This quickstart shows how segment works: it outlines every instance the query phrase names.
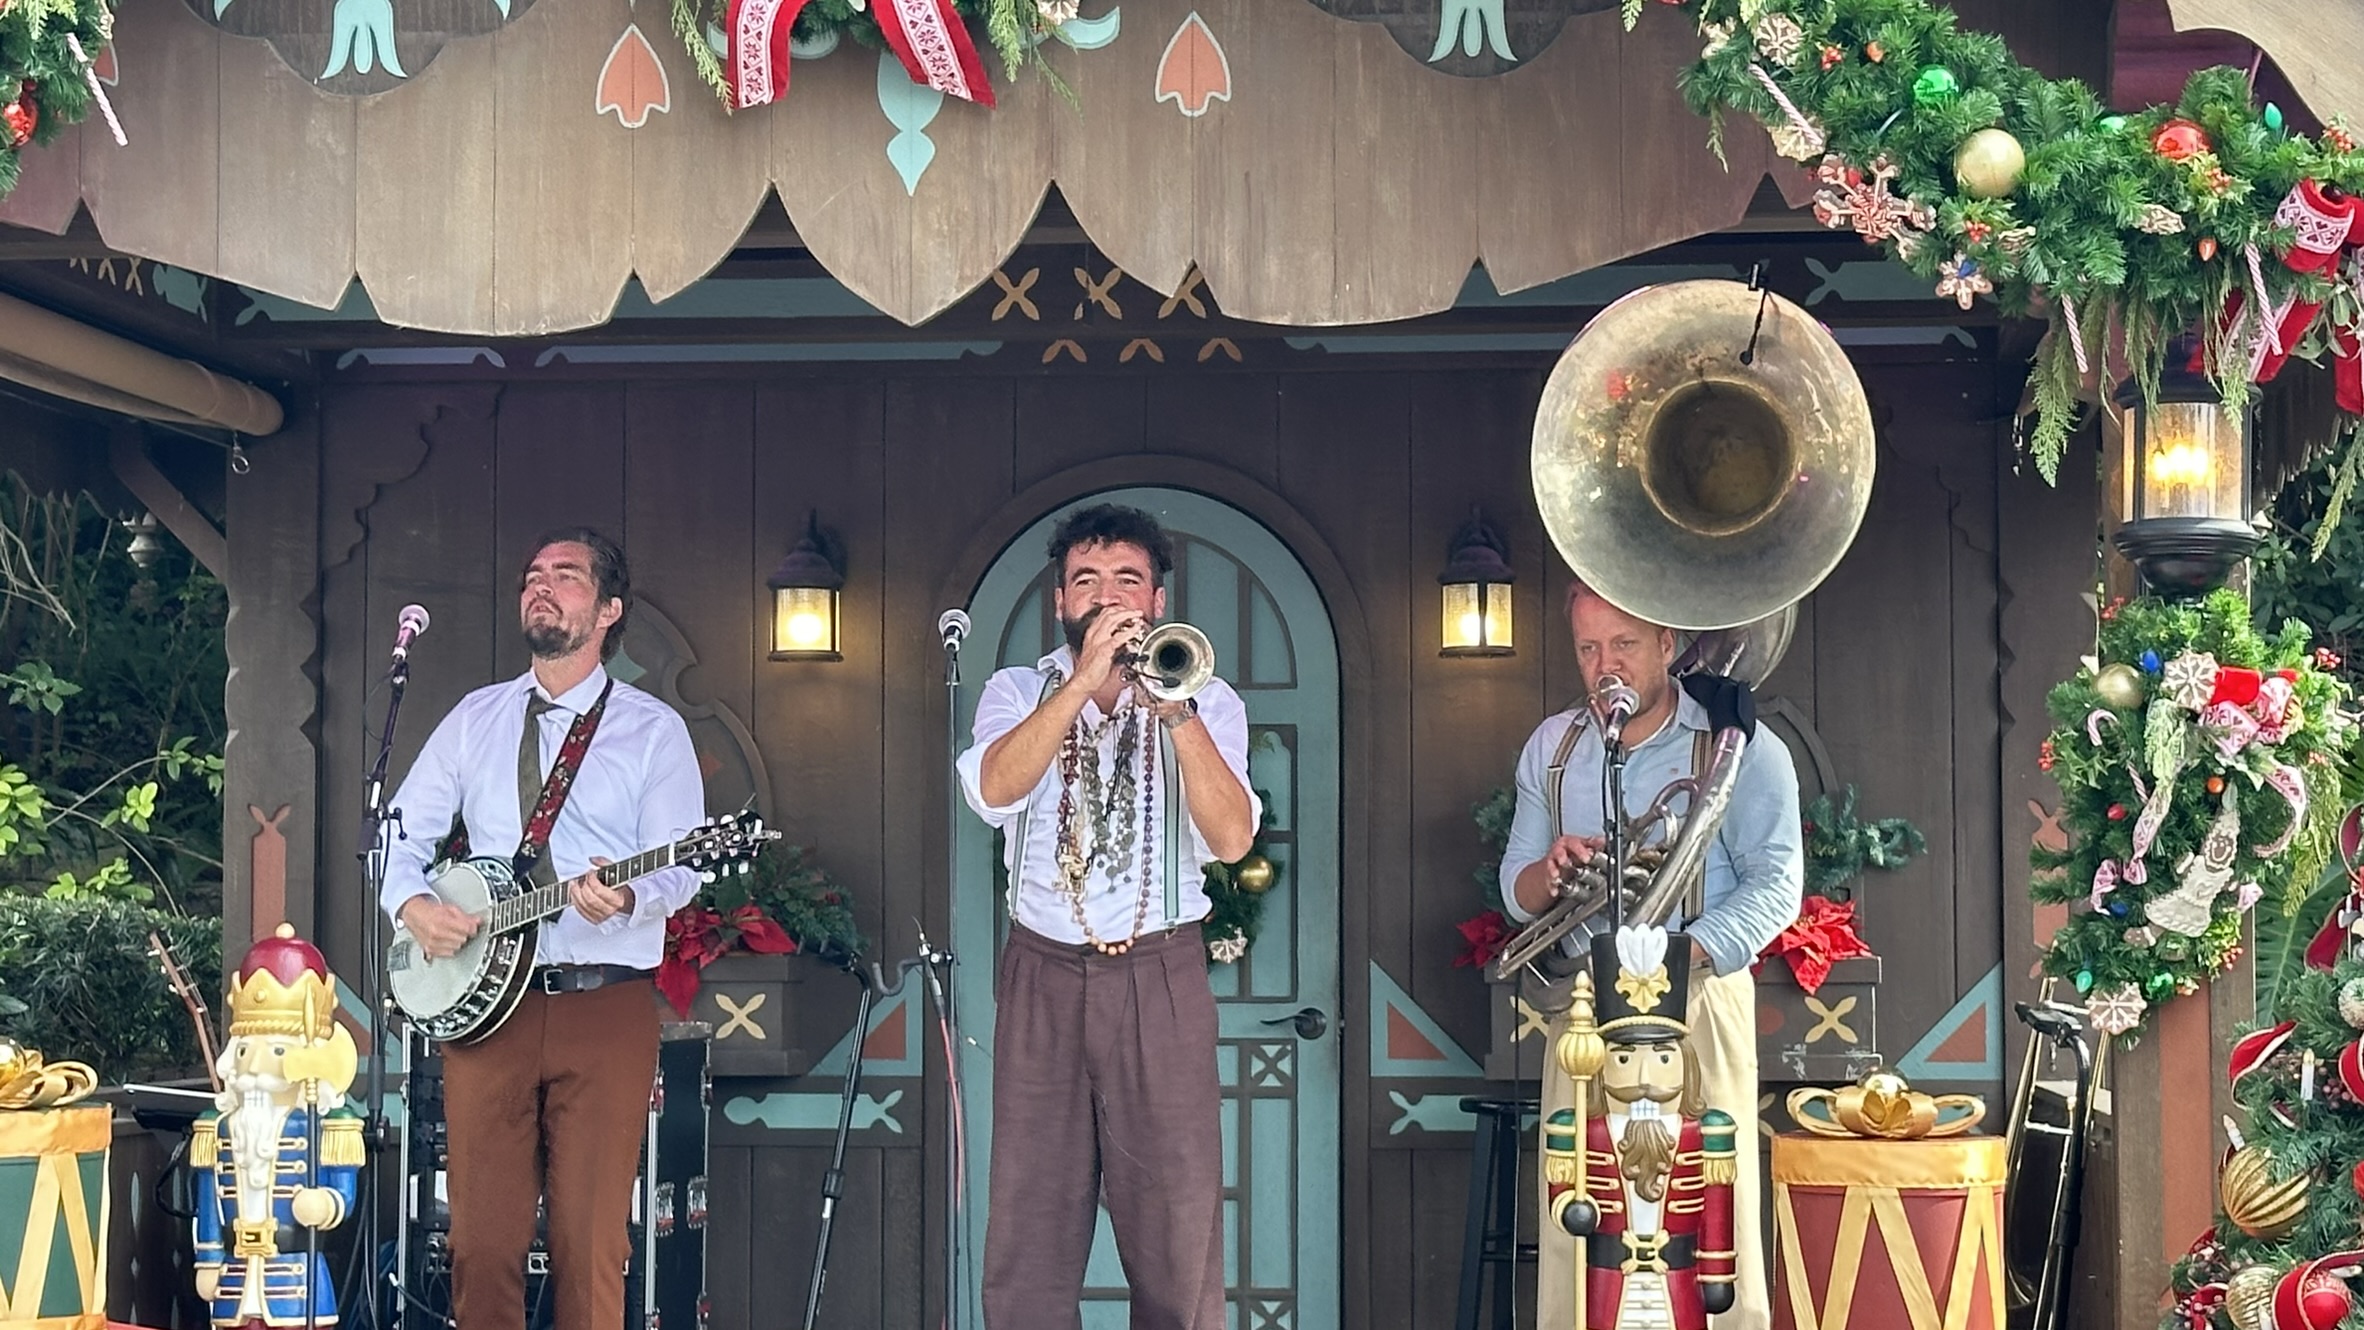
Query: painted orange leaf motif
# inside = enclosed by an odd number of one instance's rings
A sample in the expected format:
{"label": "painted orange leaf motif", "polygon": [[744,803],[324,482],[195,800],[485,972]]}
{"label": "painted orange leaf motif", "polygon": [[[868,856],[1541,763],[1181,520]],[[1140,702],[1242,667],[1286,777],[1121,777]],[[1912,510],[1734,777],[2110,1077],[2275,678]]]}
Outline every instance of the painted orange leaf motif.
{"label": "painted orange leaf motif", "polygon": [[1188,15],[1168,43],[1157,70],[1156,101],[1173,100],[1181,114],[1193,118],[1204,115],[1215,100],[1229,101],[1232,94],[1231,76],[1223,49],[1200,15],[1195,10]]}
{"label": "painted orange leaf motif", "polygon": [[651,45],[636,25],[629,25],[610,51],[599,77],[595,113],[613,112],[625,129],[639,129],[652,113],[670,111],[669,81]]}

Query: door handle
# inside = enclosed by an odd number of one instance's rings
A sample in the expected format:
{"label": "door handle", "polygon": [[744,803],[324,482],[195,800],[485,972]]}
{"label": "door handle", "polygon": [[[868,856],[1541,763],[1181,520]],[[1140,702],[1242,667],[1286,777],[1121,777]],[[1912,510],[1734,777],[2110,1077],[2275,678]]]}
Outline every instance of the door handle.
{"label": "door handle", "polygon": [[1264,1020],[1261,1024],[1269,1026],[1289,1025],[1300,1039],[1309,1041],[1319,1039],[1328,1031],[1328,1018],[1326,1013],[1317,1008],[1308,1006],[1291,1015]]}

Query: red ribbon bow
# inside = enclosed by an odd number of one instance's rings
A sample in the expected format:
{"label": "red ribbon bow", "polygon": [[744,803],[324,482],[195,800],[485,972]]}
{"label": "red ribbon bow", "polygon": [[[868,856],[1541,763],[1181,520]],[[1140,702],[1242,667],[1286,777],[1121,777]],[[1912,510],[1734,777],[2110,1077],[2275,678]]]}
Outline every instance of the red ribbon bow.
{"label": "red ribbon bow", "polygon": [[1773,939],[1760,954],[1759,963],[1778,957],[1787,960],[1798,988],[1809,995],[1817,992],[1837,962],[1876,955],[1857,931],[1854,902],[1837,903],[1821,896],[1805,896],[1799,918]]}

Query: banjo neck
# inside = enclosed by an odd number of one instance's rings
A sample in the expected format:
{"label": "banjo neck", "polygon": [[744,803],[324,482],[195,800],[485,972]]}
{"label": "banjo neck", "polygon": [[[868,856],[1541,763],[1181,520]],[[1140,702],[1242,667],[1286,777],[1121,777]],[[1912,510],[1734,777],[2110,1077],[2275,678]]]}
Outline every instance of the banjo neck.
{"label": "banjo neck", "polygon": [[[518,894],[492,905],[487,912],[486,930],[494,934],[506,933],[554,917],[571,904],[566,884],[562,881]],[[601,870],[603,879],[613,886],[627,885],[677,863],[679,845],[668,845],[637,854]]]}

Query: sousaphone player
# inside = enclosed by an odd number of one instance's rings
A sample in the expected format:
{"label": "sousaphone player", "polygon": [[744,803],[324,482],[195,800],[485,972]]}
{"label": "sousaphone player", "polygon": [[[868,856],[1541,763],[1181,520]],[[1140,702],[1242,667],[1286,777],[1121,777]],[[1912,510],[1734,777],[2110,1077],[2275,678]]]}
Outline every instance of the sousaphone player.
{"label": "sousaphone player", "polygon": [[[1767,1330],[1771,1320],[1759,1215],[1756,1014],[1750,962],[1797,914],[1804,878],[1798,783],[1789,751],[1757,724],[1750,684],[1763,681],[1785,645],[1797,602],[1830,572],[1859,527],[1872,479],[1872,429],[1861,386],[1837,345],[1795,304],[1735,282],[1689,282],[1642,290],[1605,310],[1561,358],[1537,411],[1533,483],[1546,526],[1573,572],[1567,614],[1586,700],[1542,722],[1517,763],[1517,807],[1500,877],[1507,912],[1528,929],[1513,943],[1521,955],[1584,957],[1592,935],[1612,924],[1677,925],[1694,979],[1682,1022],[1707,1105],[1735,1120],[1734,1254],[1697,1252],[1702,1261],[1736,1256],[1736,1280],[1708,1301],[1716,1330]],[[1607,1248],[1547,1228],[1540,1243],[1538,1324],[1551,1330],[1697,1330],[1698,1306],[1581,1304],[1582,1263]],[[1608,891],[1606,770],[1620,760],[1626,825],[1655,805],[1683,823],[1657,847],[1664,865],[1638,890],[1629,875]],[[1544,1058],[1544,1118],[1575,1104],[1574,1086],[1557,1057]],[[1547,1042],[1556,1049],[1568,1021],[1562,1013]]]}

